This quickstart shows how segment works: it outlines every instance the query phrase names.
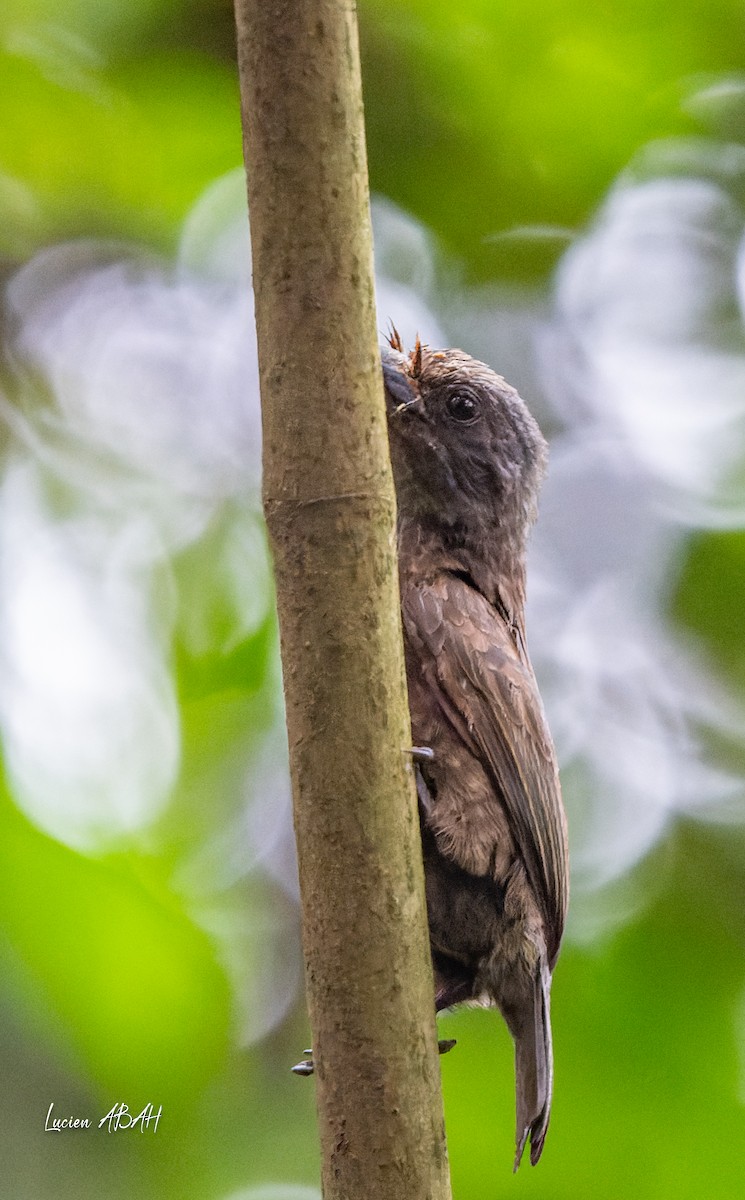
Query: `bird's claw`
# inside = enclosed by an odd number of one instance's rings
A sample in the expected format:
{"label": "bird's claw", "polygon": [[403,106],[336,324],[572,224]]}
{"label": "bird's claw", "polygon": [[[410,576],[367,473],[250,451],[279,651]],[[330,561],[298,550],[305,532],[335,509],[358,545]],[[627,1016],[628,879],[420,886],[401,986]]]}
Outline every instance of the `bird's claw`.
{"label": "bird's claw", "polygon": [[[294,1065],[291,1069],[292,1072],[300,1076],[309,1076],[313,1074],[315,1069],[313,1060],[312,1058],[308,1058]],[[312,1049],[307,1049],[302,1052],[307,1055],[312,1055]]]}
{"label": "bird's claw", "polygon": [[410,755],[415,762],[432,762],[435,758],[435,753],[431,747],[415,747],[406,748],[404,752]]}
{"label": "bird's claw", "polygon": [[[315,1068],[314,1063],[312,1058],[307,1058],[296,1064],[291,1069],[292,1072],[300,1076],[309,1076],[314,1074]],[[440,1055],[450,1052],[456,1044],[456,1039],[440,1039],[438,1042],[438,1050]],[[313,1052],[309,1049],[304,1051],[305,1055],[309,1055]]]}

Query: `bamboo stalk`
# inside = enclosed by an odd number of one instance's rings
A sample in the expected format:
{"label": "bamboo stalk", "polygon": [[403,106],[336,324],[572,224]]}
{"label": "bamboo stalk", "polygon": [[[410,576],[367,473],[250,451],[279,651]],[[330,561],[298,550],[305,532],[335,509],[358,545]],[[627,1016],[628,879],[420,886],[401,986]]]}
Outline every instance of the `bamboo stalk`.
{"label": "bamboo stalk", "polygon": [[264,507],[274,556],[301,889],[307,995],[313,1040],[325,1200],[449,1200],[449,1189],[416,801],[410,762],[404,752],[411,738],[405,688],[395,547],[395,501],[389,461],[375,315],[367,174],[356,19],[353,6],[338,0],[236,0],[245,154],[248,182],[264,432]]}

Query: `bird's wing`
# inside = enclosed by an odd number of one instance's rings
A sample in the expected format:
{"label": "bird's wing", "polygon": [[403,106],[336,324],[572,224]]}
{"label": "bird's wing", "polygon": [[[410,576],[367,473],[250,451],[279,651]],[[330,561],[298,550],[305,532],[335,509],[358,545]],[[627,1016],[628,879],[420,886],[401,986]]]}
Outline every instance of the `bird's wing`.
{"label": "bird's wing", "polygon": [[568,896],[568,857],[565,819],[554,750],[532,668],[506,620],[475,587],[454,574],[444,572],[431,582],[411,584],[402,592],[403,617],[408,636],[417,642],[441,693],[442,708],[493,780],[496,796],[503,807],[545,921],[549,964],[555,961],[564,926]]}

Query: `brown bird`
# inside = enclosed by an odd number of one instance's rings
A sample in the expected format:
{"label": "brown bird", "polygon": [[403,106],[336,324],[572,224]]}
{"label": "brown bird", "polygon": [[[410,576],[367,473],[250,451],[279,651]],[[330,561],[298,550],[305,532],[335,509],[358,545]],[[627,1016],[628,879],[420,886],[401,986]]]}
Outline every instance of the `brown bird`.
{"label": "brown bird", "polygon": [[547,444],[519,394],[487,366],[458,350],[434,351],[418,344],[408,357],[395,330],[383,358],[391,452],[398,507],[398,546],[403,627],[425,870],[427,905],[438,1011],[466,1001],[498,1006],[515,1041],[517,1118],[515,1170],[529,1136],[531,1163],[539,1161],[549,1121],[553,1073],[550,1015],[550,985],[564,926],[568,895],[568,857],[566,827],[555,754],[525,642],[525,542],[536,513],[538,492],[545,468]]}

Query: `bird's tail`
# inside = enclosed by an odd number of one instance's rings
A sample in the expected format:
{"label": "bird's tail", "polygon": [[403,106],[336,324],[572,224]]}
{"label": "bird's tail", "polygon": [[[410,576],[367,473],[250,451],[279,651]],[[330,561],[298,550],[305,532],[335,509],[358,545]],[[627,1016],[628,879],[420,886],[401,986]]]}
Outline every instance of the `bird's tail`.
{"label": "bird's tail", "polygon": [[515,1044],[516,1096],[516,1152],[514,1170],[518,1169],[528,1137],[530,1137],[530,1159],[533,1166],[539,1161],[549,1123],[553,1081],[553,1061],[550,1016],[550,995],[551,975],[544,959],[539,965],[533,981],[532,1004],[528,1004],[519,1028],[512,1030]]}

